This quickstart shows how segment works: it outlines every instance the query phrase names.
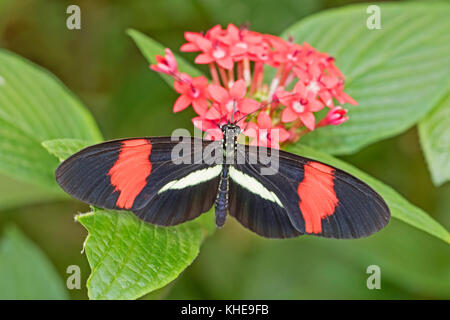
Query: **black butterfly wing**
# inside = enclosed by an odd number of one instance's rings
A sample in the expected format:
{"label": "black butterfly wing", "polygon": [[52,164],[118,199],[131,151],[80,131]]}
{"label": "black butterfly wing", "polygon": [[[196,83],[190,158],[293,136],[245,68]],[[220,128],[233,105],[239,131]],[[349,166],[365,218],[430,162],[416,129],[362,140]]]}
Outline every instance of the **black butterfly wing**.
{"label": "black butterfly wing", "polygon": [[253,231],[262,236],[270,238],[286,238],[295,237],[304,233],[296,229],[291,222],[287,211],[283,204],[287,202],[287,198],[284,197],[282,192],[276,191],[276,185],[284,184],[281,176],[271,176],[270,184],[258,171],[257,166],[242,164],[237,164],[230,167],[229,171],[230,175],[229,180],[229,213],[233,216],[245,227]]}
{"label": "black butterfly wing", "polygon": [[[264,148],[246,146],[238,149],[238,154],[245,159],[244,163],[239,163],[234,166],[235,173],[230,169],[230,214],[245,226],[257,233],[266,237],[283,238],[296,236],[302,234],[309,234],[333,238],[358,238],[367,236],[383,228],[388,222],[390,218],[390,212],[385,202],[375,191],[362,181],[343,171],[320,162],[282,151],[276,151]],[[266,159],[278,160],[278,162],[266,163],[261,162],[260,154],[267,155]],[[272,152],[278,152],[278,156],[272,157]],[[241,207],[240,203],[246,204]]]}
{"label": "black butterfly wing", "polygon": [[172,141],[170,137],[151,137],[110,141],[86,148],[67,159],[56,170],[56,179],[62,189],[75,198],[92,205],[107,209],[126,210],[132,211],[143,220],[151,223],[165,226],[178,224],[195,218],[212,207],[214,202],[218,186],[221,166],[208,164],[203,161],[203,151],[207,148],[221,152],[221,144],[216,142],[210,142],[192,138],[184,138],[180,141]]}

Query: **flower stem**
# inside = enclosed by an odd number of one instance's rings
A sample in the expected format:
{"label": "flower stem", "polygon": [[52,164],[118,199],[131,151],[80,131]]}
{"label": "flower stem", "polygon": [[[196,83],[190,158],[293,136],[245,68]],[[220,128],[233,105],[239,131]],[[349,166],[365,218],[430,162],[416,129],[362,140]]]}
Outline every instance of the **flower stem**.
{"label": "flower stem", "polygon": [[244,67],[244,79],[247,86],[250,86],[251,84],[251,75],[250,62],[248,58],[247,57],[243,59]]}
{"label": "flower stem", "polygon": [[262,73],[263,69],[263,64],[260,62],[256,62],[254,66],[253,78],[252,79],[250,90],[250,95],[253,95],[257,89],[258,85],[258,82],[260,78],[260,74]]}
{"label": "flower stem", "polygon": [[285,86],[286,85],[286,81],[288,77],[291,72],[292,66],[290,66],[286,68],[285,69],[281,78],[280,84],[281,86]]}
{"label": "flower stem", "polygon": [[284,72],[285,66],[285,64],[282,64],[278,69],[276,74],[271,83],[269,93],[269,100],[271,100],[273,95],[278,87],[280,83],[280,79]]}
{"label": "flower stem", "polygon": [[218,67],[222,82],[224,86],[224,87],[228,89],[228,79],[225,69],[219,66],[220,67]]}
{"label": "flower stem", "polygon": [[238,77],[239,81],[241,79],[243,79],[243,63],[244,62],[240,61],[237,66]]}
{"label": "flower stem", "polygon": [[234,68],[228,70],[228,87],[232,87],[234,83]]}
{"label": "flower stem", "polygon": [[215,63],[210,63],[209,65],[210,71],[212,78],[214,84],[220,85],[220,82],[216,67],[215,68]]}

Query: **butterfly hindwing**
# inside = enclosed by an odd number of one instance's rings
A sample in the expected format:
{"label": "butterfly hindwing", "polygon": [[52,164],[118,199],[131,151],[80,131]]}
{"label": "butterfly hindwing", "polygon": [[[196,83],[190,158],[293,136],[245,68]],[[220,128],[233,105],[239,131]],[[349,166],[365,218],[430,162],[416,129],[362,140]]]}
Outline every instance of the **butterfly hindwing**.
{"label": "butterfly hindwing", "polygon": [[[176,225],[183,222],[193,219],[197,217],[211,208],[215,200],[222,166],[220,165],[211,166],[203,164],[195,164],[187,166],[183,165],[175,165],[171,163],[164,165],[164,170],[159,171],[158,176],[148,178],[148,183],[137,200],[145,204],[140,208],[133,210],[138,217],[147,222],[154,224],[166,226]],[[161,175],[167,175],[162,178]]]}
{"label": "butterfly hindwing", "polygon": [[[57,181],[66,192],[75,198],[92,205],[108,209],[120,209],[133,211],[142,220],[161,225],[175,225],[194,218],[207,211],[213,204],[215,197],[221,169],[216,166],[211,170],[211,166],[201,162],[203,149],[213,143],[190,138],[186,138],[183,142],[172,141],[170,137],[158,137],[156,138],[142,138],[111,141],[89,147],[75,154],[60,165],[56,172]],[[176,154],[172,154],[176,145],[178,148]]]}
{"label": "butterfly hindwing", "polygon": [[[246,164],[237,164],[230,167],[230,196],[229,209],[230,215],[234,216],[243,226],[253,231],[262,236],[270,238],[286,238],[295,237],[304,234],[292,225],[287,209],[284,204],[288,202],[283,193],[277,191],[274,185],[268,184],[264,176],[261,176],[254,166]],[[272,179],[280,178],[280,176],[274,176]]]}
{"label": "butterfly hindwing", "polygon": [[[274,164],[265,165],[260,162],[254,163],[248,161],[244,164],[234,166],[237,170],[247,177],[257,180],[264,187],[266,195],[272,193],[277,196],[281,204],[272,201],[272,206],[277,206],[278,217],[285,222],[287,216],[291,225],[300,234],[311,234],[325,237],[338,238],[358,238],[370,235],[386,225],[390,217],[389,209],[381,197],[365,183],[345,172],[317,161],[302,157],[282,151],[278,151],[278,165],[273,168],[273,174],[261,174],[263,169],[268,168]],[[230,206],[230,214],[234,216],[242,223],[260,235],[272,237],[284,237],[295,236],[295,233],[286,233],[287,227],[280,228],[280,224],[274,223],[274,218],[259,219],[259,224],[248,224],[259,214],[246,208],[261,208],[261,204],[249,203],[241,209],[236,206]],[[232,179],[232,186],[231,199],[243,198],[242,191],[233,185],[245,183],[245,178]],[[247,161],[253,155],[260,154],[260,147],[245,147]],[[267,202],[266,197],[257,196],[257,191],[252,202]],[[269,155],[274,150],[266,149]]]}

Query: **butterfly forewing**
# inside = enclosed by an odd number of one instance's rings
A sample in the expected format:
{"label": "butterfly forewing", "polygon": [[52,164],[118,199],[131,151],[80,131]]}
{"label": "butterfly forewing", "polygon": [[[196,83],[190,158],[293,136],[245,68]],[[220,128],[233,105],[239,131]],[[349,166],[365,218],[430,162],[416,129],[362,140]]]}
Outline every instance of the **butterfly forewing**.
{"label": "butterfly forewing", "polygon": [[[56,180],[66,192],[75,198],[92,205],[108,209],[120,209],[132,211],[143,220],[152,223],[162,225],[175,225],[193,219],[211,208],[215,199],[221,167],[212,166],[203,162],[203,152],[207,147],[221,151],[221,144],[194,139],[186,138],[182,141],[174,141],[169,137],[157,137],[116,140],[89,147],[75,154],[60,165],[56,172]],[[177,153],[172,153],[177,146]]]}
{"label": "butterfly forewing", "polygon": [[[365,183],[343,171],[317,161],[282,151],[278,151],[278,164],[274,170],[273,174],[262,174],[263,170],[274,164],[263,164],[259,161],[251,163],[250,159],[257,159],[263,148],[246,146],[243,152],[248,162],[242,165],[236,164],[235,168],[240,174],[231,175],[231,196],[230,214],[238,219],[242,224],[258,234],[268,237],[289,237],[301,234],[310,234],[334,238],[358,238],[370,235],[386,225],[390,217],[389,209],[381,197]],[[255,180],[262,188],[252,190],[258,190],[251,193],[251,185],[256,186]],[[291,232],[287,225],[288,220],[296,232]],[[280,201],[270,201],[270,194],[276,197]],[[245,207],[239,206],[238,201],[246,202]],[[271,150],[269,149],[261,153],[270,155]],[[247,199],[243,201],[245,197],[243,193],[247,193]],[[275,212],[278,220],[274,217]]]}

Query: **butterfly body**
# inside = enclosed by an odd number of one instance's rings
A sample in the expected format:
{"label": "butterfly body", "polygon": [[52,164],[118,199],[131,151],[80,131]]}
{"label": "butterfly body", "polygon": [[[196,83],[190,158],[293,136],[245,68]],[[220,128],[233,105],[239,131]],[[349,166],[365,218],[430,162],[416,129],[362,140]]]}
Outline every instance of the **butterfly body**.
{"label": "butterfly body", "polygon": [[209,141],[187,137],[156,137],[116,140],[89,147],[75,154],[61,164],[56,171],[56,180],[64,190],[77,199],[102,208],[131,211],[143,221],[162,226],[172,226],[194,219],[215,205],[216,226],[222,227],[229,213],[245,227],[262,236],[272,238],[287,238],[307,234],[336,238],[358,238],[370,235],[384,227],[390,219],[390,212],[383,199],[365,183],[345,172],[320,162],[275,149],[243,145],[236,142],[241,130],[237,125],[230,123],[221,127],[224,137],[222,141]]}
{"label": "butterfly body", "polygon": [[219,186],[215,203],[215,210],[216,226],[220,228],[224,225],[226,219],[228,208],[229,194],[229,166],[236,162],[237,138],[240,133],[240,128],[233,124],[227,124],[222,126],[223,138],[222,142],[223,146],[223,151],[222,172],[220,178]]}

